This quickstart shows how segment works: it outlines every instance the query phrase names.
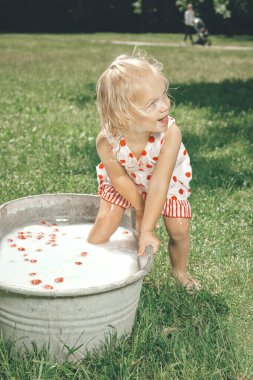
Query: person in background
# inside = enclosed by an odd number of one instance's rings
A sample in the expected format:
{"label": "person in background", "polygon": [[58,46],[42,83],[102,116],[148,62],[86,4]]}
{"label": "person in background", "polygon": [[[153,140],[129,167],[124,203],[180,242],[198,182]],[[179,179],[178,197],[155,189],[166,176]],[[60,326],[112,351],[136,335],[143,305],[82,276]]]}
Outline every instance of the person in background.
{"label": "person in background", "polygon": [[194,42],[192,36],[193,33],[194,35],[194,23],[195,13],[193,9],[193,7],[191,3],[190,2],[187,6],[187,10],[185,11],[184,16],[185,32],[184,41],[186,41],[189,35],[192,45]]}

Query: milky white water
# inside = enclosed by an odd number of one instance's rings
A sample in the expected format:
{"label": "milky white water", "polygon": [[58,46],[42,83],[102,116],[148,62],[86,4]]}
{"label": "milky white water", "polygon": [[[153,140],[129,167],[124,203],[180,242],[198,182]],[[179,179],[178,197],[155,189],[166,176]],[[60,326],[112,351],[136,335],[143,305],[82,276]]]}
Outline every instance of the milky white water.
{"label": "milky white water", "polygon": [[3,238],[0,244],[0,283],[17,286],[19,288],[31,288],[45,291],[84,288],[109,284],[125,279],[130,275],[138,271],[136,251],[136,242],[131,230],[121,227],[114,233],[109,242],[98,245],[89,244],[86,239],[92,224],[58,225],[43,221],[37,224],[25,226],[14,230]]}

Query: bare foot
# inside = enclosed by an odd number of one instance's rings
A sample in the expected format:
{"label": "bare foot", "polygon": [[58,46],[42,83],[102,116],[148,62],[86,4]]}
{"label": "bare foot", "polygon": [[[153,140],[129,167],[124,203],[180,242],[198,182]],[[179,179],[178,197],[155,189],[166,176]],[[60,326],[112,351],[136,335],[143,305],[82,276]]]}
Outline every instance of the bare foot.
{"label": "bare foot", "polygon": [[192,293],[201,289],[201,284],[196,280],[190,277],[187,272],[179,272],[175,270],[172,270],[172,275],[176,282],[186,289],[186,290],[188,293]]}

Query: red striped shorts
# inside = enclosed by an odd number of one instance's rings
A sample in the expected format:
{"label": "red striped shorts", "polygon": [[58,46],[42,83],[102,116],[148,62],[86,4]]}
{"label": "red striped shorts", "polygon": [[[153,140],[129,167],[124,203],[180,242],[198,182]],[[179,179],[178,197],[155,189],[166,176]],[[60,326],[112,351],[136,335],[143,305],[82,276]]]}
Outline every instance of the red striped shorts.
{"label": "red striped shorts", "polygon": [[[167,198],[161,215],[172,218],[191,218],[192,216],[191,208],[190,204],[188,200],[179,200]],[[121,196],[112,185],[103,184],[98,187],[98,195],[103,199],[111,203],[123,208],[132,208],[131,203]],[[144,200],[147,197],[143,195]]]}

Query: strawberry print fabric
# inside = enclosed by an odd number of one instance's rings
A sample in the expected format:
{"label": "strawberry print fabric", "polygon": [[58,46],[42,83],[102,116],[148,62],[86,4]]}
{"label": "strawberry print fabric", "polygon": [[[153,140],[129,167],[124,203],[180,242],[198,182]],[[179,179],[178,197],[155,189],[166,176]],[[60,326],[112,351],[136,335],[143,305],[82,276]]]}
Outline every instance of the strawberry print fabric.
{"label": "strawberry print fabric", "polygon": [[[138,160],[130,150],[124,138],[116,139],[109,135],[105,131],[105,135],[118,162],[124,167],[127,173],[137,187],[144,199],[146,199],[152,175],[155,169],[164,140],[164,133],[152,133],[149,138],[146,146]],[[191,208],[187,199],[190,195],[191,190],[189,184],[192,177],[192,169],[190,163],[190,159],[186,149],[183,143],[181,143],[175,167],[171,179],[168,190],[167,199],[162,214],[168,217],[174,217],[191,218]],[[98,191],[98,195],[103,199],[124,208],[128,208],[132,207],[129,201],[122,197],[113,186],[108,176],[102,161],[96,168],[97,172],[97,177],[99,184]],[[168,128],[170,128],[175,122],[174,118],[169,117]]]}

